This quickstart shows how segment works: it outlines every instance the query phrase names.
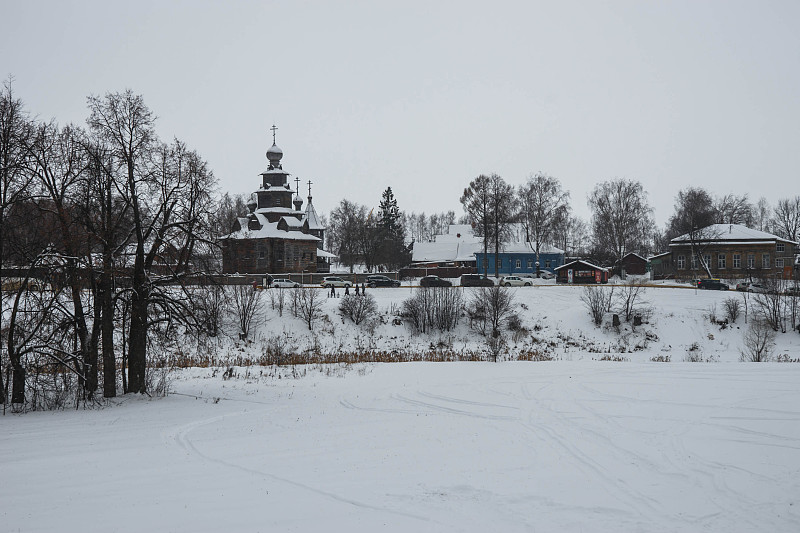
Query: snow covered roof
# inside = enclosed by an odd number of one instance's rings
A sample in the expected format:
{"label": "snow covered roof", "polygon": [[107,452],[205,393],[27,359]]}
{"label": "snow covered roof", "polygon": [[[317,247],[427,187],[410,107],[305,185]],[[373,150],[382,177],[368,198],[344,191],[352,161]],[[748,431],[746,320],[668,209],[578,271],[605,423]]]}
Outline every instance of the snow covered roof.
{"label": "snow covered roof", "polygon": [[412,262],[435,261],[474,261],[476,252],[480,250],[482,244],[478,241],[452,241],[448,242],[434,242],[430,243],[420,242],[415,242],[413,246],[412,255]]}
{"label": "snow covered roof", "polygon": [[255,214],[262,214],[266,213],[288,215],[297,213],[296,209],[289,207],[270,207],[266,208],[260,208],[255,210]]}
{"label": "snow covered roof", "polygon": [[317,257],[337,258],[338,256],[332,253],[325,250],[318,249],[317,252]]}
{"label": "snow covered roof", "polygon": [[320,221],[309,195],[309,200],[306,208],[305,215],[309,226],[309,230],[324,230],[325,228]]}
{"label": "snow covered roof", "polygon": [[247,223],[243,224],[241,229],[226,236],[222,239],[250,239],[271,238],[308,241],[320,241],[320,239],[312,235],[303,233],[298,231],[286,231],[278,229],[278,222],[270,223],[264,215],[257,212],[252,215],[257,218],[262,227],[257,230],[253,230],[249,229]]}
{"label": "snow covered roof", "polygon": [[[521,241],[517,241],[504,244],[501,249],[501,253],[535,253],[535,244]],[[564,251],[554,246],[546,244],[542,244],[540,247],[540,254],[564,254]],[[488,252],[493,253],[492,248]]]}
{"label": "snow covered roof", "polygon": [[644,261],[647,261],[647,259],[642,256],[638,254],[633,252],[630,252],[623,256],[623,260],[624,259],[629,256],[634,256]]}
{"label": "snow covered roof", "polygon": [[669,256],[673,253],[671,252],[666,252],[654,255],[653,255],[648,258],[648,260],[651,260],[660,258],[664,257]]}
{"label": "snow covered roof", "polygon": [[607,271],[608,269],[593,264],[583,260],[576,260],[569,263],[562,265],[558,267],[554,268],[554,270],[561,270],[572,266],[578,263],[584,264],[585,265],[597,270]]}
{"label": "snow covered roof", "polygon": [[299,229],[302,228],[303,222],[297,218],[293,216],[285,216],[281,219],[291,228],[295,228]]}
{"label": "snow covered roof", "polygon": [[[773,234],[749,228],[743,225],[733,224],[714,224],[702,229],[698,234],[698,240],[702,242],[726,244],[748,244],[780,241],[797,245],[797,242],[785,239]],[[670,246],[682,245],[691,242],[692,238],[688,233],[675,238],[670,241]]]}

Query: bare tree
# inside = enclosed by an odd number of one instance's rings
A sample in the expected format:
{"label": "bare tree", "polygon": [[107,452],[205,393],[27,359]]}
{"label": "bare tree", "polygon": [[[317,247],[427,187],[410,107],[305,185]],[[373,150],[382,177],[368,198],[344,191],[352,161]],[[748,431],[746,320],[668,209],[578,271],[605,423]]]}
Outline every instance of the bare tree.
{"label": "bare tree", "polygon": [[666,234],[667,238],[672,239],[678,238],[690,244],[691,254],[691,263],[693,271],[698,263],[709,278],[712,277],[710,264],[706,259],[706,250],[719,236],[719,228],[714,225],[717,215],[711,196],[703,188],[689,188],[678,193],[675,206],[675,211],[668,224]]}
{"label": "bare tree", "polygon": [[[7,225],[9,210],[26,199],[31,193],[29,186],[34,176],[28,172],[29,153],[27,147],[33,134],[32,122],[24,108],[23,102],[15,97],[12,87],[12,79],[9,78],[3,85],[0,95],[0,287],[4,286],[2,274],[7,252],[5,229]],[[6,395],[2,373],[3,365],[0,356],[0,403],[4,403]],[[6,318],[1,300],[0,302],[0,331],[6,331],[2,326]]]}
{"label": "bare tree", "polygon": [[596,286],[588,285],[583,288],[580,298],[592,318],[594,324],[599,327],[602,323],[605,313],[607,313],[613,300],[613,290],[607,290],[602,287]]}
{"label": "bare tree", "polygon": [[313,330],[313,324],[321,315],[323,300],[321,290],[313,287],[302,287],[295,290],[299,296],[298,301],[298,316],[303,319],[310,331]]}
{"label": "bare tree", "polygon": [[261,301],[262,292],[249,285],[233,285],[225,287],[225,294],[236,319],[239,332],[239,338],[243,340],[248,338],[251,332],[253,322],[262,316]]}
{"label": "bare tree", "polygon": [[783,237],[789,240],[797,242],[800,238],[800,196],[795,196],[792,198],[786,198],[779,200],[774,209],[773,214],[773,223],[777,232]]}
{"label": "bare tree", "polygon": [[644,303],[643,299],[645,295],[647,286],[645,281],[640,279],[632,278],[620,286],[617,295],[617,299],[621,312],[625,320],[629,322],[633,317],[636,312]]}
{"label": "bare tree", "polygon": [[752,223],[754,228],[760,231],[769,231],[771,208],[766,198],[762,196],[754,206],[752,206]]}
{"label": "bare tree", "polygon": [[732,194],[728,194],[717,198],[714,204],[716,215],[715,223],[726,224],[733,224],[752,225],[753,217],[753,207],[750,203],[747,194],[739,196]]}
{"label": "bare tree", "polygon": [[[483,246],[484,268],[484,274],[488,275],[488,249],[492,233],[492,192],[490,184],[490,177],[482,174],[472,180],[463,192],[460,201],[476,232],[480,236]],[[478,265],[479,270],[482,265]]]}
{"label": "bare tree", "polygon": [[650,206],[647,201],[647,195],[640,182],[624,179],[615,179],[598,184],[590,195],[588,203],[592,211],[592,229],[594,245],[598,252],[616,261],[620,260],[629,252],[643,252],[649,249],[653,225]]}
{"label": "bare tree", "polygon": [[167,318],[186,319],[190,306],[174,298],[175,292],[159,288],[181,281],[189,271],[197,243],[209,234],[210,193],[215,179],[204,161],[179,141],[166,145],[158,143],[153,128],[154,118],[141,97],[129,91],[122,93],[109,93],[104,98],[90,97],[88,123],[93,133],[110,148],[111,153],[125,180],[116,186],[130,208],[133,233],[133,261],[130,291],[130,322],[128,336],[128,384],[130,392],[146,392],[147,336],[151,322],[150,311],[164,313]]}
{"label": "bare tree", "polygon": [[564,224],[568,218],[569,208],[569,193],[563,190],[559,181],[555,178],[542,173],[538,173],[529,177],[527,182],[518,189],[520,210],[519,218],[525,229],[527,242],[532,246],[536,256],[536,273],[539,277],[540,253],[542,245],[552,243],[558,227]]}
{"label": "bare tree", "polygon": [[743,337],[743,347],[740,352],[742,361],[757,362],[764,362],[769,361],[774,346],[775,332],[773,328],[768,324],[761,320],[752,320]]}

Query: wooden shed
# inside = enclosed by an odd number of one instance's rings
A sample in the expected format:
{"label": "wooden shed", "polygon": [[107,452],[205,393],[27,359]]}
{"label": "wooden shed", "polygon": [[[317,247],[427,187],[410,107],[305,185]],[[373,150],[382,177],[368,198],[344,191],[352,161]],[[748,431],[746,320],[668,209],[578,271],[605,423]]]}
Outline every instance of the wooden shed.
{"label": "wooden shed", "polygon": [[633,252],[627,254],[620,260],[618,265],[620,270],[625,272],[628,275],[643,275],[647,273],[648,263],[647,259]]}
{"label": "wooden shed", "polygon": [[557,283],[594,284],[608,282],[609,274],[608,269],[594,265],[586,261],[581,260],[577,260],[555,268]]}

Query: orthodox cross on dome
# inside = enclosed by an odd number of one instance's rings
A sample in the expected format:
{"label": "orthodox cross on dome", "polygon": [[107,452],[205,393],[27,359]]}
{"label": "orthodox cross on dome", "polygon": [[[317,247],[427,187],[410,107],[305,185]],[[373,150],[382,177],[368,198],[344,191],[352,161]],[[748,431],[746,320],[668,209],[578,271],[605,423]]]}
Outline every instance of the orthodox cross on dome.
{"label": "orthodox cross on dome", "polygon": [[299,184],[300,180],[299,178],[295,178],[296,186],[296,194],[299,198]]}
{"label": "orthodox cross on dome", "polygon": [[273,138],[273,145],[277,144],[276,143],[276,132],[278,128],[273,124],[273,126],[269,129],[272,130]]}
{"label": "orthodox cross on dome", "polygon": [[308,183],[308,194],[309,200],[311,197],[311,189],[312,181],[310,180],[306,183]]}

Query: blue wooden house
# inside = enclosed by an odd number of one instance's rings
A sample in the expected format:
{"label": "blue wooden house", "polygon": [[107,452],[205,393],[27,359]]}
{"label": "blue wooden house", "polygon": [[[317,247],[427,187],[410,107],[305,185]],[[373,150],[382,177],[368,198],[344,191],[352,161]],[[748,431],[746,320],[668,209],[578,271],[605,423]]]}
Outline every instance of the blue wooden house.
{"label": "blue wooden house", "polygon": [[[535,275],[537,271],[536,264],[536,254],[531,244],[526,242],[511,242],[504,245],[500,253],[495,257],[494,252],[490,250],[485,256],[482,250],[475,253],[478,272],[493,275],[495,271],[494,261],[497,261],[498,275]],[[564,264],[564,251],[549,245],[541,245],[539,256],[539,270],[554,273],[554,269]]]}

